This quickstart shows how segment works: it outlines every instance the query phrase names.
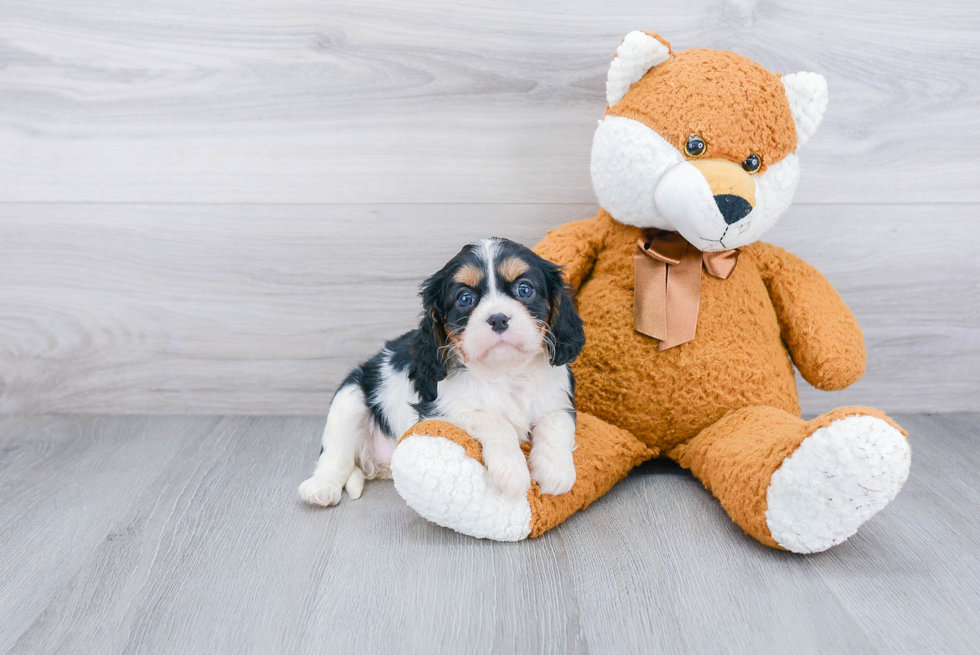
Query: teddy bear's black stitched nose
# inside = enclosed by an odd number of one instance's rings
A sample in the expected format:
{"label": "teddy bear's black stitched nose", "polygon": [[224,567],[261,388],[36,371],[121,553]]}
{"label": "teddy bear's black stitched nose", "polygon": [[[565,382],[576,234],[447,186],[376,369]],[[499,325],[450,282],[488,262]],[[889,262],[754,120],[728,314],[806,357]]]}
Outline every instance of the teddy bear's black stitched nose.
{"label": "teddy bear's black stitched nose", "polygon": [[746,217],[753,209],[750,203],[740,196],[730,194],[714,195],[715,201],[727,225],[731,225]]}

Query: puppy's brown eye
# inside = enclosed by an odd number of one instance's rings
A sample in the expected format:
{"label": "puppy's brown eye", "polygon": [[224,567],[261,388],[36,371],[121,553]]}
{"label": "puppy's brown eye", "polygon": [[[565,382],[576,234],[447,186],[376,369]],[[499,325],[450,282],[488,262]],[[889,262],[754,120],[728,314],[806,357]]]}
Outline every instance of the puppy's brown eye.
{"label": "puppy's brown eye", "polygon": [[521,282],[517,285],[516,290],[518,297],[526,299],[531,297],[534,293],[534,289],[527,281]]}
{"label": "puppy's brown eye", "polygon": [[750,154],[748,158],[742,162],[741,166],[747,173],[756,173],[761,167],[761,157],[756,154]]}
{"label": "puppy's brown eye", "polygon": [[690,135],[685,145],[685,152],[689,157],[696,158],[703,156],[706,152],[707,148],[706,142],[699,136],[695,135]]}

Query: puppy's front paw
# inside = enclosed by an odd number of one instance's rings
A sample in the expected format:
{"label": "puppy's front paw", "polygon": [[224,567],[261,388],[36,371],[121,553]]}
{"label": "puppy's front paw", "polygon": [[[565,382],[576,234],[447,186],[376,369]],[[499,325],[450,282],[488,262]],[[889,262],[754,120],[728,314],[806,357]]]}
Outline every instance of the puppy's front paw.
{"label": "puppy's front paw", "polygon": [[299,488],[300,496],[308,503],[325,507],[335,505],[339,503],[343,486],[344,485],[328,478],[313,476],[302,483]]}
{"label": "puppy's front paw", "polygon": [[542,494],[557,495],[564,494],[571,490],[576,480],[576,472],[571,451],[549,446],[539,445],[532,448],[530,455],[531,478],[538,483]]}
{"label": "puppy's front paw", "polygon": [[525,496],[530,488],[530,474],[528,469],[527,462],[520,449],[515,449],[515,452],[501,452],[489,451],[484,449],[484,460],[493,485],[504,494],[513,497]]}

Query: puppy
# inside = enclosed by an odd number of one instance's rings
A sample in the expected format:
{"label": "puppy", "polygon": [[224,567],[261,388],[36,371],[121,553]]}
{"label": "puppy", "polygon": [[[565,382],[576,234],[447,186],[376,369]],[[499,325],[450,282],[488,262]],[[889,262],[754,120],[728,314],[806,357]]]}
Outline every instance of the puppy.
{"label": "puppy", "polygon": [[[515,242],[491,237],[468,245],[422,285],[423,314],[419,328],[386,343],[381,352],[352,371],[339,387],[330,406],[316,470],[299,488],[301,496],[311,504],[330,506],[339,503],[343,487],[353,499],[360,497],[365,480],[386,473],[397,438],[422,419],[440,419],[459,426],[481,443],[484,462],[494,485],[508,496],[526,495],[533,478],[545,495],[569,492],[576,478],[572,455],[575,429],[574,377],[567,365],[579,355],[585,341],[582,323],[563,279],[560,268]],[[531,439],[530,470],[520,444]]]}

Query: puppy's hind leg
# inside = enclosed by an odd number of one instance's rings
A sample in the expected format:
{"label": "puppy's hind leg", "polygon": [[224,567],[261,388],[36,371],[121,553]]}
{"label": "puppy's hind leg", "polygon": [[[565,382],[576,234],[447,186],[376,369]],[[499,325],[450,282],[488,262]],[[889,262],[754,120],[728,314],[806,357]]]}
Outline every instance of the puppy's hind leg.
{"label": "puppy's hind leg", "polygon": [[361,441],[367,438],[370,414],[360,387],[355,384],[348,384],[339,390],[331,403],[322,439],[322,450],[314,474],[300,485],[299,492],[305,501],[313,505],[330,506],[339,503],[344,486],[348,484],[348,493],[355,498],[360,496],[357,480],[362,480],[359,488],[363,488],[363,474],[357,475],[361,471],[355,471],[355,457]]}
{"label": "puppy's hind leg", "polygon": [[355,466],[352,471],[345,485],[345,489],[350,497],[355,500],[360,498],[365,484],[365,473],[357,466]]}

